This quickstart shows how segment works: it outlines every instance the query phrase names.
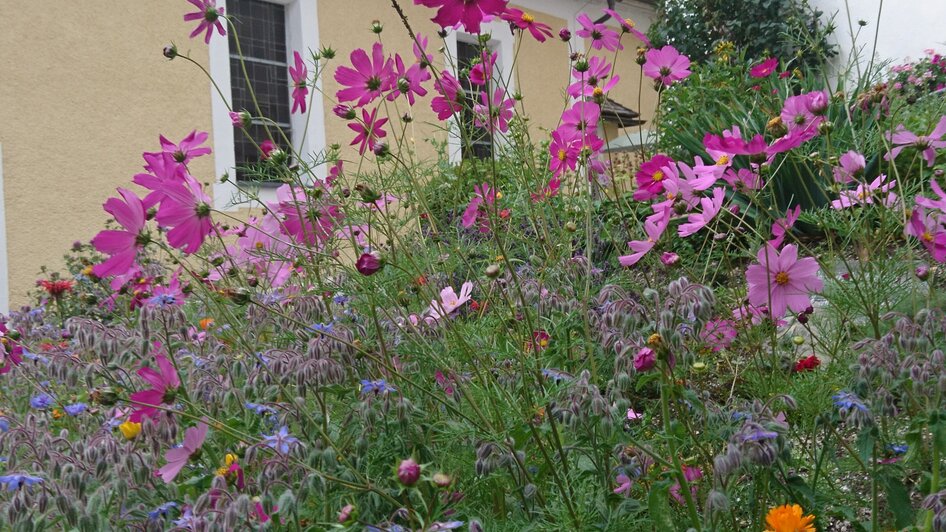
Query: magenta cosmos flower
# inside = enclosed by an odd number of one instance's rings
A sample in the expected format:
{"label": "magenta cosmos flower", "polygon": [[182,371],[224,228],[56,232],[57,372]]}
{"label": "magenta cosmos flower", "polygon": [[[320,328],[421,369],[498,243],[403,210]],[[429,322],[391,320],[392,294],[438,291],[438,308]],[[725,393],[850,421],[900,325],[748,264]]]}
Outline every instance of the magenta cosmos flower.
{"label": "magenta cosmos flower", "polygon": [[575,32],[579,37],[591,39],[591,47],[598,50],[605,49],[611,51],[623,50],[623,46],[620,42],[620,35],[615,31],[610,29],[604,24],[596,24],[587,13],[581,13],[576,18],[577,22],[583,27]]}
{"label": "magenta cosmos flower", "polygon": [[550,155],[549,164],[549,168],[557,179],[565,171],[570,170],[575,171],[581,147],[581,140],[578,133],[572,130],[560,127],[551,133],[552,139],[549,146]]}
{"label": "magenta cosmos flower", "polygon": [[205,441],[208,431],[207,418],[205,417],[198,423],[196,427],[191,427],[185,430],[183,444],[181,447],[172,448],[165,453],[167,463],[157,471],[159,475],[165,483],[171,483],[187,463],[199,450]]}
{"label": "magenta cosmos flower", "polygon": [[184,15],[184,20],[189,21],[200,20],[199,24],[190,35],[191,39],[203,32],[205,32],[204,42],[208,45],[215,28],[221,36],[226,35],[224,27],[219,19],[224,15],[224,8],[216,6],[216,0],[186,0],[199,10]]}
{"label": "magenta cosmos flower", "polygon": [[172,142],[162,135],[158,137],[163,152],[171,154],[176,162],[185,164],[197,157],[211,153],[211,148],[202,145],[207,141],[209,134],[206,132],[199,132],[194,130],[177,144]]}
{"label": "magenta cosmos flower", "polygon": [[649,49],[645,54],[646,61],[643,67],[643,74],[660,82],[665,86],[669,86],[688,77],[691,73],[689,69],[690,64],[690,60],[687,56],[680,54],[678,50],[672,46],[667,45],[660,49]]}
{"label": "magenta cosmos flower", "polygon": [[839,183],[845,184],[850,183],[862,176],[866,165],[866,160],[864,156],[858,152],[852,150],[842,155],[839,160],[839,166],[833,169],[834,180]]}
{"label": "magenta cosmos flower", "polygon": [[480,32],[480,24],[488,17],[499,16],[506,11],[507,0],[414,0],[414,5],[421,5],[438,10],[432,21],[444,28],[451,28],[461,24],[467,32],[475,34]]}
{"label": "magenta cosmos flower", "polygon": [[778,58],[772,57],[761,62],[753,66],[750,70],[750,76],[754,78],[766,78],[773,74],[778,67]]}
{"label": "magenta cosmos flower", "polygon": [[633,199],[639,201],[644,201],[652,199],[658,196],[664,192],[664,180],[667,176],[663,168],[674,163],[673,159],[664,154],[657,154],[648,161],[641,164],[639,169],[635,175],[638,187],[633,194]]}
{"label": "magenta cosmos flower", "polygon": [[521,10],[513,8],[507,8],[505,12],[500,17],[521,30],[528,30],[533,37],[539,42],[543,42],[552,36],[552,31],[550,26],[540,22],[536,22],[534,17],[530,14]]}
{"label": "magenta cosmos flower", "polygon": [[768,145],[764,138],[761,134],[757,134],[748,141],[743,139],[741,131],[739,127],[734,125],[730,130],[723,131],[721,136],[715,135],[708,133],[704,136],[703,143],[707,151],[712,150],[719,152],[723,152],[734,155],[747,155],[751,156],[763,153],[767,150]]}
{"label": "magenta cosmos flower", "polygon": [[514,100],[510,98],[505,98],[506,94],[504,89],[497,87],[491,99],[486,91],[480,93],[481,103],[474,104],[474,125],[485,128],[491,133],[495,133],[497,130],[503,133],[508,131],[509,122],[513,116]]}
{"label": "magenta cosmos flower", "polygon": [[158,370],[148,367],[142,367],[136,373],[150,384],[153,388],[133,393],[129,397],[136,405],[136,409],[129,417],[129,421],[139,423],[145,417],[154,417],[158,411],[157,407],[164,404],[170,405],[174,403],[177,389],[181,383],[173,364],[162,354],[156,354],[155,359]]}
{"label": "magenta cosmos flower", "polygon": [[624,32],[630,33],[647,47],[651,47],[652,45],[650,41],[645,34],[636,29],[636,22],[630,18],[624,18],[614,10],[606,9],[602,10],[619,22]]}
{"label": "magenta cosmos flower", "polygon": [[929,135],[919,136],[905,129],[903,125],[898,125],[895,132],[887,134],[887,139],[891,142],[896,145],[884,158],[890,160],[895,159],[904,148],[913,147],[920,151],[927,162],[928,166],[934,166],[936,157],[936,150],[946,147],[946,141],[941,139],[946,133],[946,115],[943,115],[934,129]]}
{"label": "magenta cosmos flower", "polygon": [[182,182],[166,182],[160,185],[159,191],[165,196],[161,199],[161,204],[155,218],[160,226],[168,228],[167,239],[169,244],[188,253],[196,252],[212,229],[210,198],[203,192],[201,184],[190,176],[186,176]]}
{"label": "magenta cosmos flower", "polygon": [[440,78],[434,84],[435,88],[440,95],[431,99],[431,108],[437,115],[438,119],[442,121],[463,110],[463,105],[462,88],[458,80],[451,74],[447,70],[440,73]]}
{"label": "magenta cosmos flower", "polygon": [[772,318],[781,318],[788,308],[794,312],[803,312],[810,304],[810,293],[823,290],[823,283],[817,276],[819,265],[815,259],[808,257],[799,259],[796,246],[792,244],[786,245],[781,252],[767,244],[757,254],[758,264],[749,265],[746,274],[748,285],[748,298],[751,305],[759,307],[769,305]]}
{"label": "magenta cosmos flower", "polygon": [[289,73],[292,80],[292,95],[293,103],[291,113],[295,113],[298,109],[300,113],[305,113],[307,104],[306,100],[309,91],[307,83],[308,70],[301,56],[298,51],[294,51],[294,66],[289,66]]}
{"label": "magenta cosmos flower", "polygon": [[382,128],[388,120],[387,118],[377,119],[377,115],[378,109],[376,108],[369,113],[366,109],[362,109],[362,121],[350,123],[347,126],[358,134],[349,145],[359,145],[359,152],[362,156],[367,149],[374,149],[380,139],[386,137],[386,132]]}
{"label": "magenta cosmos flower", "polygon": [[346,88],[337,91],[336,96],[339,102],[356,101],[356,106],[364,106],[393,88],[395,81],[395,77],[393,62],[390,58],[385,59],[382,43],[375,43],[372,48],[372,56],[369,60],[367,52],[363,49],[355,49],[349,57],[354,68],[339,66],[333,76],[338,83]]}
{"label": "magenta cosmos flower", "polygon": [[801,212],[801,205],[796,205],[795,209],[789,209],[786,213],[786,217],[775,220],[771,227],[773,239],[768,242],[772,247],[777,248],[782,244],[786,236],[797,221]]}
{"label": "magenta cosmos flower", "polygon": [[937,262],[942,262],[946,261],[946,231],[940,221],[941,217],[931,214],[926,213],[922,208],[918,207],[914,210],[909,223],[905,228],[905,233],[919,239],[924,246]]}
{"label": "magenta cosmos flower", "polygon": [[92,239],[91,244],[100,252],[111,256],[107,259],[93,267],[93,273],[100,278],[125,274],[134,267],[138,250],[144,247],[148,240],[143,231],[146,221],[145,209],[140,199],[132,192],[123,188],[117,188],[121,198],[109,198],[103,206],[106,212],[112,214],[116,221],[122,226],[123,230],[103,230]]}
{"label": "magenta cosmos flower", "polygon": [[567,87],[568,94],[574,98],[578,98],[582,96],[589,97],[593,97],[600,91],[601,94],[607,93],[621,78],[616,75],[609,78],[612,67],[605,59],[593,56],[588,59],[587,65],[587,69],[581,69],[573,68],[572,73],[572,77],[577,80]]}
{"label": "magenta cosmos flower", "polygon": [[395,81],[393,90],[387,95],[387,100],[393,101],[400,95],[406,96],[410,106],[414,105],[416,100],[415,96],[420,97],[426,96],[427,91],[422,85],[423,77],[425,73],[429,78],[429,73],[418,63],[414,63],[410,67],[406,67],[402,58],[399,54],[395,54]]}

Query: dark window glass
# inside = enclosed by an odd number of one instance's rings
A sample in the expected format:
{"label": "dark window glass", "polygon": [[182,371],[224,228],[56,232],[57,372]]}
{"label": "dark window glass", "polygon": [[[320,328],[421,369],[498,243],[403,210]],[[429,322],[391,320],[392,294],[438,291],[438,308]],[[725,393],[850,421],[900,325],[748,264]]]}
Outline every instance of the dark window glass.
{"label": "dark window glass", "polygon": [[[228,0],[227,5],[228,14],[232,17],[237,32],[229,32],[231,88],[233,110],[247,110],[254,116],[258,115],[248,84],[252,86],[261,114],[273,121],[288,134],[290,130],[290,111],[286,37],[286,18],[284,5],[257,0]],[[246,167],[260,163],[260,152],[242,131],[235,131],[235,156],[238,180],[266,180],[266,176]],[[273,126],[264,127],[262,121],[256,120],[245,130],[259,144],[270,138],[284,151],[289,148]],[[238,36],[246,70],[244,74],[236,42]]]}
{"label": "dark window glass", "polygon": [[[481,87],[471,84],[468,77],[462,77],[460,81],[467,99],[462,115],[462,121],[460,125],[463,129],[462,142],[462,157],[488,158],[492,157],[492,142],[489,133],[486,129],[474,126],[474,115],[472,108],[477,103],[481,103]],[[468,71],[474,65],[481,60],[481,49],[477,44],[469,43],[457,40],[457,63],[458,71]]]}

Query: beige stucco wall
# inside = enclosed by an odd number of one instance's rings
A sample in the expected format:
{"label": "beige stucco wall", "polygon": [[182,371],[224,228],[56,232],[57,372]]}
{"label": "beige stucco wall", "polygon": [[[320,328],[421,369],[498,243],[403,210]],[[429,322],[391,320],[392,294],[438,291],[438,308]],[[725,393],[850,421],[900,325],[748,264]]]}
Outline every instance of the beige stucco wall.
{"label": "beige stucco wall", "polygon": [[[0,141],[3,147],[3,160],[11,308],[26,302],[26,293],[33,285],[41,266],[62,267],[62,256],[74,240],[88,241],[109,217],[100,206],[117,186],[130,186],[131,177],[142,169],[141,151],[158,151],[158,133],[177,141],[194,128],[210,129],[210,94],[207,80],[199,71],[181,61],[168,62],[161,54],[164,44],[174,40],[183,51],[189,50],[198,61],[207,63],[206,45],[186,38],[192,26],[181,19],[189,4],[171,0],[128,2],[31,0],[27,5],[9,0],[0,0]],[[194,174],[207,181],[213,178],[211,161],[205,159],[192,167]]]}

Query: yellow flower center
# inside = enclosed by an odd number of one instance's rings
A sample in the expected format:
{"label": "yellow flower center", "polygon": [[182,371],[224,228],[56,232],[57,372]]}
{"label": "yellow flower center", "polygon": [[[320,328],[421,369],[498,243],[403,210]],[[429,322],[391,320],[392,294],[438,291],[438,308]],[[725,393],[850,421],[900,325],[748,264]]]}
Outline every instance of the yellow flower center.
{"label": "yellow flower center", "polygon": [[928,231],[926,231],[921,235],[921,239],[926,242],[933,242],[934,238],[932,234]]}
{"label": "yellow flower center", "polygon": [[219,476],[226,476],[228,472],[228,468],[226,467],[221,467],[217,469],[216,474]]}
{"label": "yellow flower center", "polygon": [[730,159],[728,155],[722,155],[717,159],[716,164],[721,166],[725,165],[729,163]]}
{"label": "yellow flower center", "polygon": [[261,250],[265,247],[264,246],[263,242],[259,241],[254,245],[257,250]]}
{"label": "yellow flower center", "polygon": [[661,346],[662,342],[662,336],[658,333],[654,333],[649,336],[647,340],[647,344],[653,347]]}
{"label": "yellow flower center", "polygon": [[653,173],[652,177],[653,181],[658,182],[662,181],[664,178],[664,174],[662,170],[658,170]]}
{"label": "yellow flower center", "polygon": [[565,149],[559,149],[557,156],[560,161],[565,161],[567,157],[567,153]]}
{"label": "yellow flower center", "polygon": [[634,20],[630,18],[626,18],[625,20],[624,18],[624,23],[627,27],[632,28],[636,26],[636,24]]}
{"label": "yellow flower center", "polygon": [[786,272],[782,271],[777,273],[775,277],[775,280],[778,285],[786,285],[789,281],[789,276]]}
{"label": "yellow flower center", "polygon": [[595,97],[599,97],[603,96],[604,92],[600,87],[595,87],[593,90],[593,96]]}
{"label": "yellow flower center", "polygon": [[524,12],[521,16],[521,20],[526,23],[530,25],[534,21],[534,17],[528,13]]}

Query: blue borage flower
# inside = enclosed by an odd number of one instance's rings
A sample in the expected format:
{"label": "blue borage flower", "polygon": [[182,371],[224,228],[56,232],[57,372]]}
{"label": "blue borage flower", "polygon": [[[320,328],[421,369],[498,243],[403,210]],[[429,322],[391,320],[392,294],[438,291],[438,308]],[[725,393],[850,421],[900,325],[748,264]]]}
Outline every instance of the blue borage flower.
{"label": "blue borage flower", "polygon": [[398,391],[394,386],[390,385],[383,379],[379,379],[374,381],[366,380],[362,380],[361,383],[362,388],[361,393],[362,396],[372,393],[379,394],[385,394]]}
{"label": "blue borage flower", "polygon": [[0,476],[0,484],[5,484],[8,491],[15,491],[21,487],[26,486],[28,487],[43,482],[42,478],[24,474],[12,474],[8,475]]}
{"label": "blue borage flower", "polygon": [[30,405],[32,408],[46,410],[54,401],[52,396],[46,393],[40,393],[30,399]]}
{"label": "blue borage flower", "polygon": [[869,411],[868,407],[864,404],[862,400],[852,393],[847,391],[843,391],[833,396],[835,406],[836,406],[843,411],[847,411],[855,409],[865,413]]}
{"label": "blue borage flower", "polygon": [[276,415],[276,410],[272,407],[256,403],[248,402],[244,404],[246,408],[254,412],[258,415]]}
{"label": "blue borage flower", "polygon": [[556,382],[569,381],[573,380],[573,376],[561,370],[553,368],[543,368],[541,371],[543,376],[550,379],[554,380]]}
{"label": "blue borage flower", "polygon": [[264,444],[269,447],[283,454],[285,454],[289,452],[291,446],[299,443],[298,439],[289,435],[287,427],[283,426],[275,433],[271,435],[264,435]]}
{"label": "blue borage flower", "polygon": [[74,417],[79,415],[87,410],[87,404],[79,402],[81,403],[70,404],[64,407],[65,412],[69,415]]}
{"label": "blue borage flower", "polygon": [[153,521],[157,520],[161,517],[167,516],[171,509],[176,508],[178,506],[176,502],[171,501],[163,504],[148,513],[149,519]]}
{"label": "blue borage flower", "polygon": [[896,455],[902,455],[908,452],[908,448],[909,448],[907,444],[889,444],[886,449]]}
{"label": "blue borage flower", "polygon": [[331,334],[333,332],[334,324],[330,322],[331,323],[318,323],[308,326],[307,331],[319,334],[327,333]]}

